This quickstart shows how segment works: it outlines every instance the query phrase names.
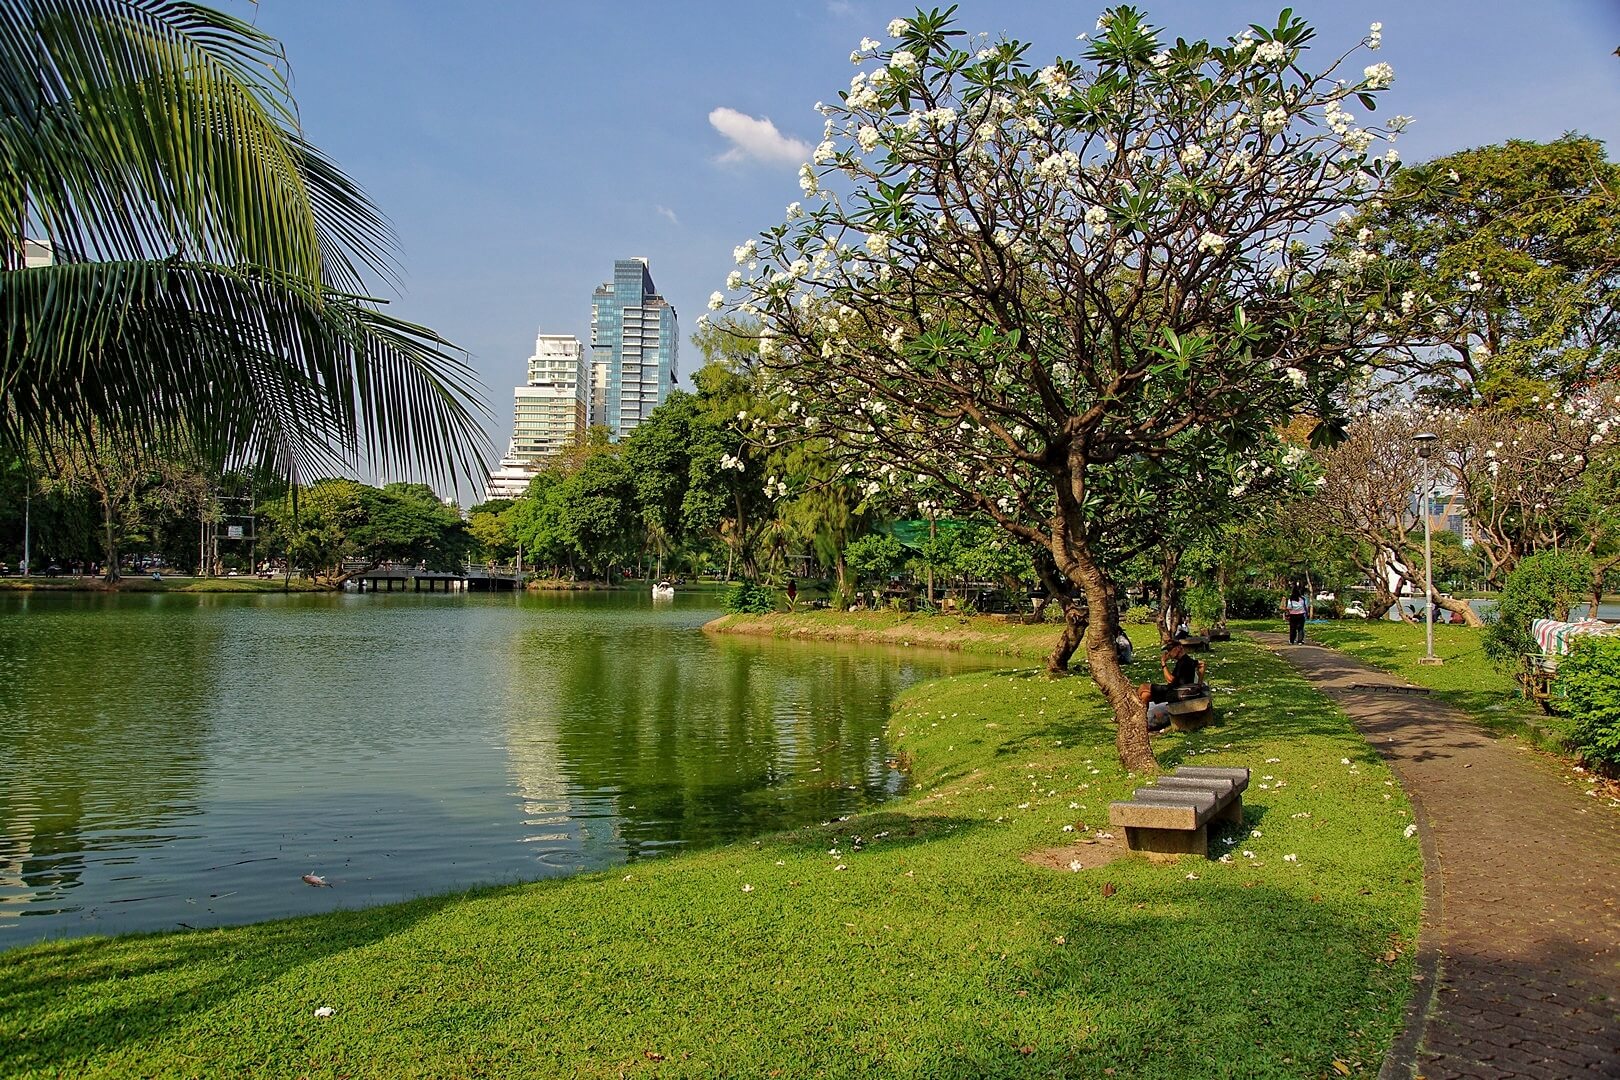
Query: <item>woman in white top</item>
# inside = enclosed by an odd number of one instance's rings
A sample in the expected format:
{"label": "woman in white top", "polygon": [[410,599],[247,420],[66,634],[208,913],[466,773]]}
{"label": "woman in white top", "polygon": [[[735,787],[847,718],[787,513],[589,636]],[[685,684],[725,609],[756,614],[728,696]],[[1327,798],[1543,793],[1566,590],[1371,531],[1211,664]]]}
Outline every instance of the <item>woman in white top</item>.
{"label": "woman in white top", "polygon": [[1305,643],[1305,625],[1307,613],[1307,604],[1302,587],[1295,585],[1285,604],[1285,608],[1289,629],[1289,643],[1301,645]]}

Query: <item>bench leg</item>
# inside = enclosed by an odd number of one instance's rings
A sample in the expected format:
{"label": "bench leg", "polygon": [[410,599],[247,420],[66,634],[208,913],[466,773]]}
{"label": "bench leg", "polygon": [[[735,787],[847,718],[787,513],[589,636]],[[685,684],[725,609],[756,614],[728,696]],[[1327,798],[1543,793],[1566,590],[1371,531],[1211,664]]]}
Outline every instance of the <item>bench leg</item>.
{"label": "bench leg", "polygon": [[1129,826],[1125,828],[1127,846],[1130,850],[1142,852],[1152,861],[1171,861],[1184,855],[1208,856],[1208,825],[1201,825],[1195,830],[1155,829]]}
{"label": "bench leg", "polygon": [[1243,808],[1241,795],[1235,795],[1230,803],[1217,812],[1214,820],[1242,825],[1244,821]]}

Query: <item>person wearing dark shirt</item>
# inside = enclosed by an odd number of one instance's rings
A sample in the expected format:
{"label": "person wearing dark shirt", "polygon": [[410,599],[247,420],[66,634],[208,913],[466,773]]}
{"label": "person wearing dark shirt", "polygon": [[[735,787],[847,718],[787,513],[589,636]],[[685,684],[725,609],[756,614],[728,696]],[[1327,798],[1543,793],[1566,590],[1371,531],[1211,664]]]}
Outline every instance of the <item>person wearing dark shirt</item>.
{"label": "person wearing dark shirt", "polygon": [[1170,724],[1168,708],[1156,708],[1167,705],[1171,698],[1171,691],[1183,687],[1197,685],[1203,681],[1205,664],[1189,655],[1183,641],[1173,640],[1164,647],[1164,657],[1161,664],[1166,683],[1144,683],[1138,689],[1139,698],[1148,710],[1148,728],[1154,731],[1161,730]]}

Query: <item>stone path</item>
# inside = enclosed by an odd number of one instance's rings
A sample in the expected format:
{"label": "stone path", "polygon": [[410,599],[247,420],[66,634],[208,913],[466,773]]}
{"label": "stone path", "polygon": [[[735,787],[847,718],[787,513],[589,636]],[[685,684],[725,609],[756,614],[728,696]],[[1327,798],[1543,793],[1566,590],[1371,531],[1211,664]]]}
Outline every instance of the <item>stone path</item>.
{"label": "stone path", "polygon": [[1426,900],[1418,963],[1421,979],[1408,1024],[1380,1075],[1385,1078],[1620,1078],[1620,812],[1585,795],[1586,785],[1571,785],[1556,765],[1511,741],[1495,739],[1456,710],[1423,696],[1359,688],[1409,685],[1327,648],[1287,646],[1283,635],[1256,635],[1340,703],[1373,745],[1389,760],[1417,810],[1426,863]]}

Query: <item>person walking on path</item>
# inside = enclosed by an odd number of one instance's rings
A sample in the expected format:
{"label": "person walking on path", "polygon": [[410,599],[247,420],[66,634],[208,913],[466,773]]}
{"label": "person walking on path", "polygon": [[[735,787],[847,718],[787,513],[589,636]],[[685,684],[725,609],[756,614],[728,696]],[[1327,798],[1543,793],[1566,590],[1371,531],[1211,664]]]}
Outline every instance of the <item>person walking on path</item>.
{"label": "person walking on path", "polygon": [[[1326,648],[1289,649],[1283,656],[1346,710],[1364,736],[1387,759],[1414,805],[1415,829],[1424,852],[1425,900],[1412,1007],[1379,1076],[1456,1080],[1502,1077],[1577,1078],[1620,1077],[1620,843],[1620,812],[1587,775],[1511,740],[1495,738],[1458,710],[1426,696],[1388,691],[1405,688],[1402,680]],[[1281,635],[1258,635],[1267,645],[1282,646]]]}
{"label": "person walking on path", "polygon": [[1296,583],[1285,603],[1285,608],[1289,630],[1289,645],[1303,645],[1305,641],[1305,625],[1308,609],[1308,605],[1302,588]]}

